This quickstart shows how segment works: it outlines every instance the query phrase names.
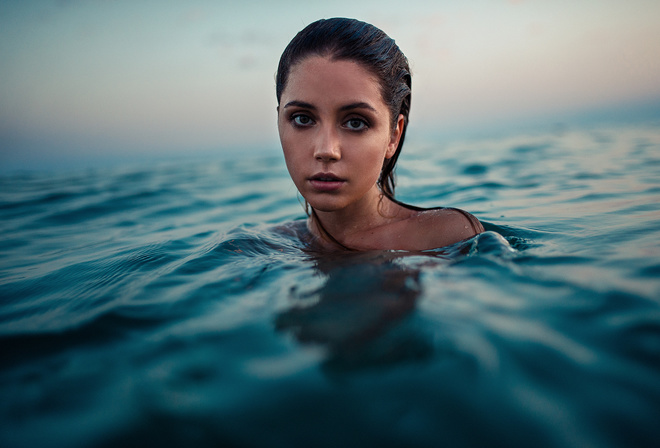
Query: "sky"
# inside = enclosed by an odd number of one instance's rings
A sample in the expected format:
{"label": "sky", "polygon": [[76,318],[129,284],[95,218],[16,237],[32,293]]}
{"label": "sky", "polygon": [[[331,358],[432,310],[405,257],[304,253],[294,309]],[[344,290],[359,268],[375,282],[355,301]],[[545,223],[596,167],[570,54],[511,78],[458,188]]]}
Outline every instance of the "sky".
{"label": "sky", "polygon": [[526,125],[550,128],[583,117],[660,117],[660,5],[657,0],[501,0],[311,1],[244,1],[1,0],[0,11],[0,169],[25,169],[74,164],[102,165],[117,160],[136,161],[207,154],[228,155],[279,151],[275,113],[274,75],[281,52],[296,32],[320,17],[352,17],[372,23],[394,38],[410,61],[413,73],[413,97],[409,138],[463,137]]}

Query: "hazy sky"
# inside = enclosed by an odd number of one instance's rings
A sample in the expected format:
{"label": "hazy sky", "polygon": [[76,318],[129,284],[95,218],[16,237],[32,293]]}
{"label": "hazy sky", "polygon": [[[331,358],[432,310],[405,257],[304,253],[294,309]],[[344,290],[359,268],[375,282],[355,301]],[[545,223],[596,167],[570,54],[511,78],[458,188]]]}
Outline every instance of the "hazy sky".
{"label": "hazy sky", "polygon": [[307,24],[321,17],[348,16],[371,22],[393,37],[410,60],[413,71],[413,103],[411,133],[428,134],[497,127],[524,120],[553,123],[580,111],[631,110],[660,104],[660,2],[656,0],[504,0],[440,1],[419,0],[393,1],[199,1],[3,0],[0,4],[0,163],[12,167],[80,157],[86,159],[193,153],[206,150],[228,152],[247,148],[278,148],[275,118],[274,74],[279,56],[290,39]]}

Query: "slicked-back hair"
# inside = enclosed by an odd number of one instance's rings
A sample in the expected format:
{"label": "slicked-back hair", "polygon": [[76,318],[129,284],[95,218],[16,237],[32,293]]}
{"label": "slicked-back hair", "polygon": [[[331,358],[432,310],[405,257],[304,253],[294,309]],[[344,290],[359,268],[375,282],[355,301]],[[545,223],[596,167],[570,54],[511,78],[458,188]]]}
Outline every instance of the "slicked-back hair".
{"label": "slicked-back hair", "polygon": [[353,19],[345,18],[320,19],[308,25],[293,38],[284,51],[280,59],[276,76],[276,96],[279,104],[293,66],[310,56],[328,57],[334,60],[354,61],[362,66],[375,76],[379,83],[382,97],[390,112],[391,123],[390,127],[393,133],[400,113],[404,118],[403,130],[396,151],[392,157],[384,160],[380,175],[377,182],[381,192],[390,198],[394,198],[395,182],[394,169],[403,145],[409,118],[411,98],[411,75],[408,61],[393,39],[373,25]]}

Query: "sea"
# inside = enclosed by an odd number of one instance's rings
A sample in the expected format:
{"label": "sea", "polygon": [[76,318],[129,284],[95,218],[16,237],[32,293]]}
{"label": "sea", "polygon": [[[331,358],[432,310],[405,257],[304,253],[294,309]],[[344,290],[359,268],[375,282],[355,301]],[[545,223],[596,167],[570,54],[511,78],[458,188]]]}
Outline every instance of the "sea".
{"label": "sea", "polygon": [[398,167],[397,198],[417,206],[458,206],[482,220],[487,232],[449,247],[419,252],[391,251],[320,254],[303,238],[305,213],[280,154],[276,151],[199,161],[185,160],[90,169],[3,172],[0,176],[0,447],[14,447],[651,447],[660,445],[660,123],[639,125],[598,126],[441,143],[417,141],[404,148]]}

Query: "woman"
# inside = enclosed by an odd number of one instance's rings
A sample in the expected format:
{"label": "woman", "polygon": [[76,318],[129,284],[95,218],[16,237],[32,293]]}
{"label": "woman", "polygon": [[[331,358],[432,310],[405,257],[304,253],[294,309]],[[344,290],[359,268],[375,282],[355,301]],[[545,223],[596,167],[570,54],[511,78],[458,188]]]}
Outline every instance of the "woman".
{"label": "woman", "polygon": [[471,237],[483,231],[483,227],[475,217],[461,210],[450,208],[423,209],[399,202],[394,197],[394,168],[402,147],[408,122],[411,97],[411,76],[407,60],[394,41],[376,27],[353,19],[335,18],[312,23],[295,36],[281,56],[276,77],[276,91],[278,103],[278,129],[287,167],[294,183],[308,206],[308,228],[322,247],[329,249],[360,250],[427,250],[446,246]]}

